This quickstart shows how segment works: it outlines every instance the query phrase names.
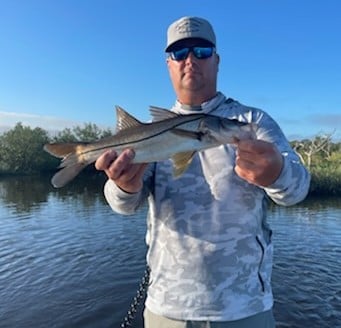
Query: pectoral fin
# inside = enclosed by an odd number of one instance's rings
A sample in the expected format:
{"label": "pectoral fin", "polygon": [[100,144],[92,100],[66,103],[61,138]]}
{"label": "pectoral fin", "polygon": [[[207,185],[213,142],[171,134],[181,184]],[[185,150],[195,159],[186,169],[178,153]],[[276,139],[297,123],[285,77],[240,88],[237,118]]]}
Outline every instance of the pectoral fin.
{"label": "pectoral fin", "polygon": [[191,139],[200,140],[201,140],[202,134],[201,132],[197,132],[181,129],[174,129],[170,131],[179,136]]}
{"label": "pectoral fin", "polygon": [[172,156],[173,166],[173,174],[175,178],[178,177],[184,173],[187,168],[190,164],[196,152],[195,151],[193,152],[186,152],[178,153]]}

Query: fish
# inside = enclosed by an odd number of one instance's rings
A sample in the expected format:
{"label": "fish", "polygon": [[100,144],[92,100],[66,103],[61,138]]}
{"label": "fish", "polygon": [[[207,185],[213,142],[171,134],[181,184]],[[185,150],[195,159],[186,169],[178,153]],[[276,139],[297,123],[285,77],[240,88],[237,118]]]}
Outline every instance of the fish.
{"label": "fish", "polygon": [[236,143],[240,140],[251,139],[256,139],[257,124],[241,122],[237,120],[225,118],[203,113],[184,114],[178,114],[160,107],[150,106],[150,111],[152,118],[151,122],[143,123],[119,106],[116,106],[116,130],[114,135],[89,143],[82,142],[70,143],[49,143],[44,145],[44,150],[53,156],[62,159],[57,171],[51,179],[52,186],[60,189],[72,180],[87,166],[93,163],[106,151],[112,149],[119,155],[123,150],[128,148],[133,149],[135,156],[132,163],[148,163],[157,162],[169,159],[173,160],[173,175],[175,179],[182,175],[190,164],[194,155],[199,151],[231,143]]}

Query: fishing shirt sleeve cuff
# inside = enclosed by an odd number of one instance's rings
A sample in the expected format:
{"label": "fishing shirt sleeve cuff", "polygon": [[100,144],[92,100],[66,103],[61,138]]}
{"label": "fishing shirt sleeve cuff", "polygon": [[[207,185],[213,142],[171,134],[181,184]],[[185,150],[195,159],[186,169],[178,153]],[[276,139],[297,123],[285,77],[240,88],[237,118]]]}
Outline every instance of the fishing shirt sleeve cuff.
{"label": "fishing shirt sleeve cuff", "polygon": [[268,196],[276,203],[280,205],[289,206],[293,205],[301,201],[306,197],[309,190],[310,182],[310,175],[306,168],[298,161],[292,159],[284,155],[283,167],[280,175],[274,183],[264,189]]}
{"label": "fishing shirt sleeve cuff", "polygon": [[135,213],[138,206],[139,206],[141,193],[140,192],[136,193],[128,193],[119,188],[113,181],[109,179],[105,184],[104,189],[104,195],[108,203],[114,211],[120,214],[126,215],[130,215]]}

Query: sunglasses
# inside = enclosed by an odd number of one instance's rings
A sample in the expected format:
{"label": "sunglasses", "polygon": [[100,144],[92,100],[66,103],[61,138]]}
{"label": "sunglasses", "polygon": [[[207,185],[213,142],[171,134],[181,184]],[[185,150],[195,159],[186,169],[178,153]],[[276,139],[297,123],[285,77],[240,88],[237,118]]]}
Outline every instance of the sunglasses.
{"label": "sunglasses", "polygon": [[206,59],[212,56],[214,51],[214,47],[185,47],[178,50],[170,51],[169,55],[172,60],[178,61],[185,60],[188,56],[191,51],[197,59]]}

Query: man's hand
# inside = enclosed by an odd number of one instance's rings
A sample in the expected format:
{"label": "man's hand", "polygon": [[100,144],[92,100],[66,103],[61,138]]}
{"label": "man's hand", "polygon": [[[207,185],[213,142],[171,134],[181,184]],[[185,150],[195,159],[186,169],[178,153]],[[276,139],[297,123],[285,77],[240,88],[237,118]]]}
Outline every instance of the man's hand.
{"label": "man's hand", "polygon": [[108,151],[102,154],[96,161],[95,166],[97,170],[101,170],[105,172],[109,179],[113,180],[118,187],[125,191],[129,193],[135,193],[141,190],[143,183],[143,175],[145,171],[147,164],[133,164],[131,163],[135,155],[133,149],[126,149],[118,156],[115,151]]}
{"label": "man's hand", "polygon": [[235,171],[238,176],[252,184],[264,187],[266,187],[274,183],[279,176],[281,172],[283,164],[283,158],[276,146],[268,142],[260,140],[244,140],[238,142],[237,149],[237,153]]}

